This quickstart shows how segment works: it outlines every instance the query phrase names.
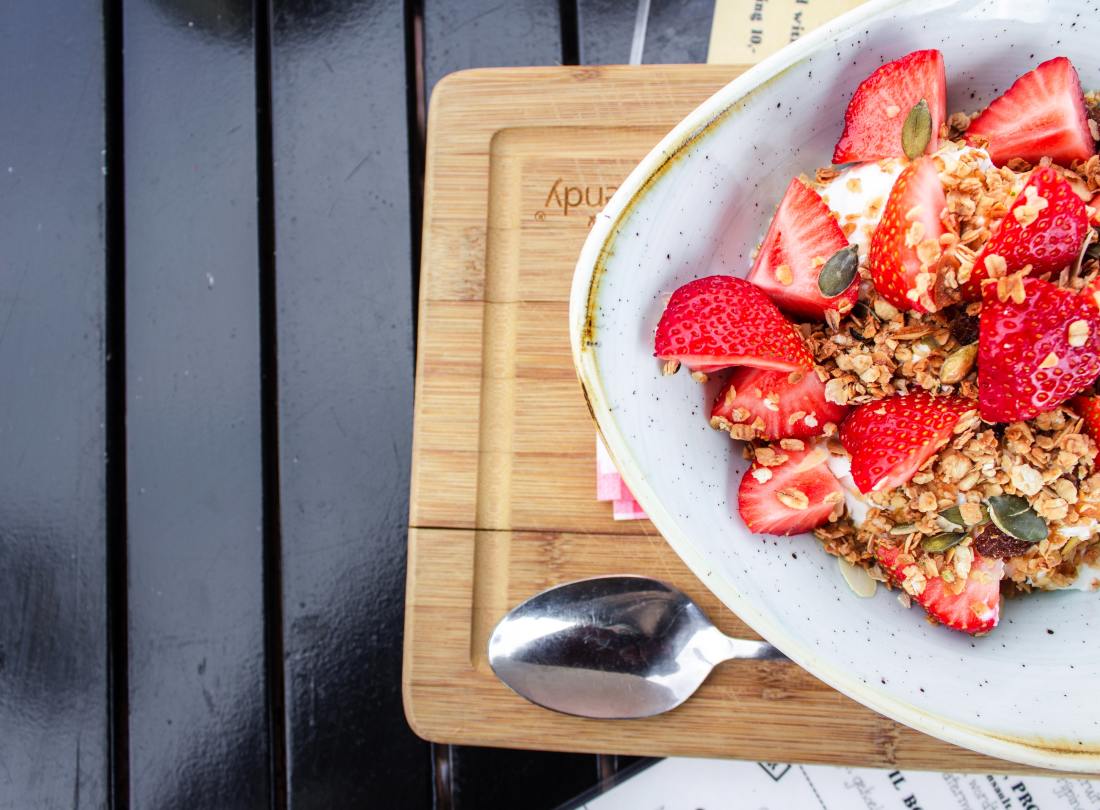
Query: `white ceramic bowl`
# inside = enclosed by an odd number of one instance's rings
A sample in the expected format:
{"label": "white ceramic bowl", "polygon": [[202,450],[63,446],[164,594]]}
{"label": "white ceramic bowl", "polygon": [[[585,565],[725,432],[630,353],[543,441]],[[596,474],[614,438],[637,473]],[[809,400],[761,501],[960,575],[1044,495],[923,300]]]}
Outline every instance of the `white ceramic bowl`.
{"label": "white ceramic bowl", "polygon": [[634,170],[599,217],[578,262],[571,298],[570,325],[574,359],[593,413],[624,478],[663,535],[699,578],[738,615],[803,667],[834,687],[885,715],[942,739],[1005,759],[1051,768],[1100,773],[1100,593],[1038,594],[1004,604],[1001,625],[989,636],[976,639],[927,624],[919,607],[906,610],[882,587],[873,599],[860,599],[844,584],[835,561],[811,537],[766,540],[750,535],[736,515],[736,488],[745,464],[727,436],[707,426],[708,395],[685,373],[663,378],[652,355],[654,329],[669,293],[692,278],[718,273],[742,275],[791,176],[828,164],[852,90],[879,64],[920,48],[941,48],[947,66],[949,111],[980,109],[1021,74],[1048,58],[1067,54],[1077,66],[1086,89],[1100,86],[1100,21],[1095,8],[1078,2],[1021,0],[874,0],[792,45],[730,83],[681,122]]}

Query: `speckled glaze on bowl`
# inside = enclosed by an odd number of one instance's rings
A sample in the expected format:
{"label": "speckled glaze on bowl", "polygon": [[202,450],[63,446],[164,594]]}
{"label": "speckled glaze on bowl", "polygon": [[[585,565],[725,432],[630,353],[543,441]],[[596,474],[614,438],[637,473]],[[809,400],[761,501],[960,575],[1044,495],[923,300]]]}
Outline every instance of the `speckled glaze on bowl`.
{"label": "speckled glaze on bowl", "polygon": [[733,81],[686,118],[632,172],[595,224],[579,260],[571,294],[570,329],[575,363],[592,412],[628,485],[671,545],[708,587],[744,620],[815,676],[886,716],[956,744],[1023,764],[1100,773],[1100,593],[1039,594],[1004,604],[1001,625],[991,636],[975,639],[927,624],[919,608],[905,609],[882,587],[873,599],[856,598],[840,576],[836,563],[809,537],[782,539],[753,537],[736,516],[736,487],[745,464],[726,435],[710,429],[704,416],[714,391],[694,383],[686,373],[663,378],[652,354],[653,332],[668,294],[691,278],[717,273],[746,274],[750,256],[791,176],[827,164],[842,125],[843,110],[855,86],[878,65],[918,48],[937,47],[946,55],[949,111],[980,109],[1022,73],[1048,58],[1065,54],[1075,62],[1086,88],[1100,88],[1100,3],[1021,0],[875,0],[804,38]]}

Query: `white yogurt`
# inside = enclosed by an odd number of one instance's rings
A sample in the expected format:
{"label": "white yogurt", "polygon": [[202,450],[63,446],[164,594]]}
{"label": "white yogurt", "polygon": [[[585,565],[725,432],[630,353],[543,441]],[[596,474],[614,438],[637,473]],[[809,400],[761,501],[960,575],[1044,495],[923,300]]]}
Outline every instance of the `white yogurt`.
{"label": "white yogurt", "polygon": [[1033,579],[1027,580],[1031,586],[1044,590],[1075,590],[1096,592],[1100,590],[1100,567],[1084,564],[1079,567],[1074,580],[1064,585],[1052,583],[1046,576],[1040,575]]}
{"label": "white yogurt", "polygon": [[[879,221],[887,199],[895,181],[905,165],[901,160],[890,159],[878,162],[862,164],[846,169],[819,189],[822,198],[833,212],[837,214],[842,227],[853,221],[857,227],[848,235],[849,243],[857,246],[862,258],[866,258],[872,235]],[[869,209],[873,201],[879,203],[870,214]]]}
{"label": "white yogurt", "polygon": [[[1078,567],[1074,580],[1064,585],[1053,584],[1044,574],[1028,582],[1035,587],[1046,590],[1063,590],[1100,591],[1100,567],[1093,565],[1083,564]],[[1100,521],[1093,520],[1070,526],[1061,526],[1054,531],[1066,538],[1074,538],[1087,539],[1100,532]]]}
{"label": "white yogurt", "polygon": [[[838,215],[840,224],[855,223],[856,227],[848,237],[849,243],[857,245],[861,256],[866,258],[872,236],[880,219],[890,192],[898,176],[908,163],[904,159],[891,159],[856,165],[842,171],[839,175],[817,189],[830,209]],[[985,150],[967,146],[960,147],[948,142],[935,153],[943,161],[946,171],[953,169],[965,153],[975,155],[983,169],[996,168]]]}
{"label": "white yogurt", "polygon": [[1056,532],[1066,538],[1087,539],[1100,531],[1100,522],[1091,519],[1090,521],[1080,522],[1074,525],[1064,525],[1057,528]]}
{"label": "white yogurt", "polygon": [[944,164],[945,171],[949,171],[955,167],[963,155],[972,155],[976,157],[980,166],[985,170],[991,170],[996,168],[985,149],[978,148],[967,145],[957,146],[949,141],[934,154],[941,158]]}
{"label": "white yogurt", "polygon": [[840,483],[842,487],[849,516],[855,526],[859,527],[865,522],[869,509],[874,508],[872,503],[860,492],[851,475],[851,462],[850,457],[831,454],[826,462],[830,470]]}

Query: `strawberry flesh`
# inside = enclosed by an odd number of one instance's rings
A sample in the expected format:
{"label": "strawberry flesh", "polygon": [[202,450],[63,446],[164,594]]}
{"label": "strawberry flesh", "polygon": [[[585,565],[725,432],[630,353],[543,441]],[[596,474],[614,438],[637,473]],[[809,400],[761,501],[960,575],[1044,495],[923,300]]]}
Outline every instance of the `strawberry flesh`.
{"label": "strawberry flesh", "polygon": [[[1091,384],[1100,372],[1100,313],[1091,298],[1034,278],[1023,279],[1024,299],[1022,303],[1000,300],[993,283],[984,285],[980,329],[978,360],[979,407],[982,419],[988,422],[1009,422],[1029,420],[1041,413],[1052,410]],[[1073,333],[1083,344],[1072,346]]]}
{"label": "strawberry flesh", "polygon": [[796,178],[792,180],[774,217],[747,279],[763,289],[780,308],[793,316],[824,321],[826,309],[835,309],[842,313],[849,311],[856,303],[859,284],[858,273],[847,289],[835,296],[827,298],[820,291],[818,280],[823,265],[838,251],[848,247],[848,241],[832,213],[818,194]]}
{"label": "strawberry flesh", "polygon": [[[936,307],[933,300],[935,271],[940,252],[938,239],[945,230],[940,218],[946,207],[946,198],[936,165],[931,157],[922,157],[912,163],[901,172],[889,196],[881,219],[873,235],[869,256],[870,271],[875,290],[899,310],[933,311]],[[931,274],[932,281],[925,287],[918,286],[921,274]],[[921,262],[922,251],[929,263]]]}
{"label": "strawberry flesh", "polygon": [[785,438],[808,438],[819,435],[824,431],[826,423],[839,424],[848,412],[848,407],[826,401],[824,384],[814,372],[779,372],[746,367],[741,367],[732,372],[726,385],[716,398],[711,413],[711,425],[722,429],[737,424],[754,424],[757,418],[764,424],[756,436],[770,441]]}
{"label": "strawberry flesh", "polygon": [[[1037,276],[1061,270],[1076,259],[1089,226],[1084,203],[1065,179],[1049,166],[1036,169],[977,257],[970,278],[960,286],[965,300],[981,300],[981,282],[989,275],[984,262],[987,256],[995,254],[1005,260],[1009,272],[1021,270],[1030,265],[1032,274]],[[1042,199],[1047,204],[1035,213],[1034,209]]]}
{"label": "strawberry flesh", "polygon": [[973,635],[988,633],[998,624],[1000,613],[1000,582],[1004,575],[1004,562],[999,559],[990,559],[975,553],[964,587],[957,595],[940,576],[928,577],[918,569],[910,556],[904,554],[896,547],[879,546],[876,550],[878,560],[893,581],[900,584],[916,574],[924,579],[923,590],[912,597],[923,607],[930,618],[950,628]]}
{"label": "strawberry flesh", "polygon": [[931,154],[937,150],[940,127],[946,116],[946,82],[943,56],[938,50],[923,50],[914,52],[881,66],[858,86],[846,110],[843,134],[834,149],[833,163],[864,162],[904,155],[901,135],[903,126],[912,108],[923,99],[928,103],[932,121],[931,135],[926,151]]}
{"label": "strawberry flesh", "polygon": [[999,167],[1014,158],[1021,158],[1035,164],[1045,156],[1066,167],[1075,160],[1087,160],[1095,151],[1095,144],[1089,131],[1086,107],[1078,75],[1070,60],[1065,57],[1058,57],[1041,64],[1033,70],[1023,75],[1001,96],[992,102],[969,126],[966,137],[971,141],[985,140],[992,161]]}
{"label": "strawberry flesh", "polygon": [[778,466],[765,466],[756,461],[741,479],[738,497],[738,511],[750,531],[760,534],[793,535],[809,531],[828,522],[831,516],[839,517],[843,496],[841,485],[826,464],[830,453],[824,446],[811,446],[801,451],[775,450],[784,459]]}
{"label": "strawberry flesh", "polygon": [[789,322],[764,292],[746,280],[729,276],[716,275],[694,280],[677,289],[671,297],[657,327],[655,339],[655,355],[662,360],[677,360],[692,369],[707,372],[740,365],[791,372],[800,369],[807,371],[813,368],[813,359],[793,324]]}
{"label": "strawberry flesh", "polygon": [[851,456],[851,471],[854,482],[862,493],[890,490],[905,483],[948,441],[960,419],[976,406],[972,400],[956,396],[935,396],[923,390],[868,403],[856,407],[840,427],[840,441]]}

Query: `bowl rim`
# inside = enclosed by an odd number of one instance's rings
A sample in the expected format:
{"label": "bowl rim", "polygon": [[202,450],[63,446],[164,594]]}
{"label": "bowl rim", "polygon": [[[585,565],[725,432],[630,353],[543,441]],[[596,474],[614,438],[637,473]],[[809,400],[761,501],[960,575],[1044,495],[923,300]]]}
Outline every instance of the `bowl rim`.
{"label": "bowl rim", "polygon": [[736,110],[736,104],[761,86],[778,77],[843,32],[899,7],[927,4],[925,0],[870,0],[792,43],[735,78],[692,111],[663,138],[629,174],[595,222],[579,256],[571,286],[569,306],[569,331],[573,361],[589,411],[622,477],[655,526],[685,564],[728,608],[805,670],[837,690],[885,716],[950,743],[1006,760],[1036,767],[1085,773],[1100,773],[1100,745],[1078,746],[1037,737],[1009,737],[935,715],[881,692],[828,663],[800,643],[723,578],[717,575],[650,487],[610,409],[592,342],[600,281],[622,223],[633,211],[649,189],[673,166],[680,155]]}

